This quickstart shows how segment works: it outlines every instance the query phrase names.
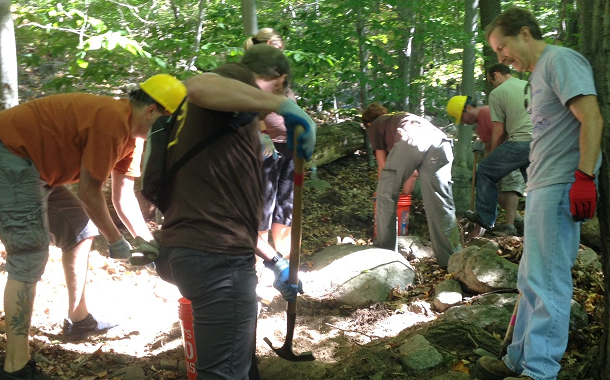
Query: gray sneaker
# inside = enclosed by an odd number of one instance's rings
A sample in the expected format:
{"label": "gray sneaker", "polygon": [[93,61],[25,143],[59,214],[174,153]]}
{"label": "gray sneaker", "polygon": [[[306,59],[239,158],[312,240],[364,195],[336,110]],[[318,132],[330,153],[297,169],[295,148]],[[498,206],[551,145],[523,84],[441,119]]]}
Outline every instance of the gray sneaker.
{"label": "gray sneaker", "polygon": [[87,317],[83,320],[78,322],[73,322],[68,318],[64,319],[63,334],[63,342],[73,342],[83,340],[91,336],[100,335],[105,333],[119,324],[105,322],[97,320],[89,313]]}
{"label": "gray sneaker", "polygon": [[35,359],[30,359],[23,368],[17,371],[13,372],[7,372],[0,368],[0,380],[57,380],[57,378],[52,377],[43,373],[34,360]]}

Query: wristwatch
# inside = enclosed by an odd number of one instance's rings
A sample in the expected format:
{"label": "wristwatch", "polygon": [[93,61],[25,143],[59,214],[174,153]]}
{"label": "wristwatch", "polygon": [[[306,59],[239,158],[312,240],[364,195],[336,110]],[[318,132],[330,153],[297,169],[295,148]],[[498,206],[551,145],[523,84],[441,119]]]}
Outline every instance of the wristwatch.
{"label": "wristwatch", "polygon": [[270,260],[264,260],[264,266],[269,269],[272,269],[278,261],[282,258],[283,258],[283,255],[278,252],[276,252],[275,256]]}

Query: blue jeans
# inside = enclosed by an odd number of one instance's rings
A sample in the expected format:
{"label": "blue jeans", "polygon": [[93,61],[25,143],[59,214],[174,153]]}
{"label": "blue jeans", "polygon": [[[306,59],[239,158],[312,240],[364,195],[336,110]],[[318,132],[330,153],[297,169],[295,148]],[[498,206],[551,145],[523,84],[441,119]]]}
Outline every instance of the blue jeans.
{"label": "blue jeans", "polygon": [[556,380],[560,367],[559,363],[566,349],[568,340],[570,309],[573,290],[571,271],[578,252],[580,237],[580,224],[573,222],[570,210],[569,192],[572,183],[553,185],[533,190],[528,193],[525,216],[524,252],[520,262],[518,276],[518,288],[522,295],[519,305],[512,343],[508,348],[507,354],[503,359],[507,366],[514,371],[538,380]]}
{"label": "blue jeans", "polygon": [[257,313],[256,292],[257,279],[254,266],[255,258],[254,254],[234,255],[212,253],[186,248],[162,248],[167,256],[173,279],[183,296],[191,301],[197,360],[197,380],[247,380],[255,344],[255,326]]}
{"label": "blue jeans", "polygon": [[488,229],[494,226],[497,216],[497,205],[498,191],[496,184],[501,181],[504,177],[516,169],[520,169],[526,183],[527,179],[526,169],[529,165],[530,142],[515,142],[510,140],[501,144],[484,159],[478,166],[476,178],[476,212],[478,224],[484,228]]}

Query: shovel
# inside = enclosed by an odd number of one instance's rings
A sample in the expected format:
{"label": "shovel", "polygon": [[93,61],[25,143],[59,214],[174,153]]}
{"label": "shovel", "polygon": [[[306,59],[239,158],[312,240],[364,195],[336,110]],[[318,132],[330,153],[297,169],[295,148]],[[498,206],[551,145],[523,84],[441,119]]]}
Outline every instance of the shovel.
{"label": "shovel", "polygon": [[471,186],[471,195],[470,210],[474,211],[475,201],[475,191],[477,167],[477,161],[479,152],[484,152],[485,150],[484,146],[478,141],[475,141],[472,148],[473,156],[472,181]]}
{"label": "shovel", "polygon": [[[302,187],[304,179],[304,159],[296,154],[297,138],[304,130],[303,126],[298,126],[295,130],[294,155],[294,180],[293,213],[291,233],[291,247],[289,261],[289,282],[298,286],[298,274],[301,248],[302,228]],[[277,355],[282,358],[293,362],[310,361],[316,360],[311,352],[307,352],[296,355],[292,350],[292,342],[296,320],[297,302],[298,293],[292,301],[288,302],[287,309],[287,330],[285,342],[283,346],[279,348],[274,348],[271,342],[267,337],[263,339]]]}

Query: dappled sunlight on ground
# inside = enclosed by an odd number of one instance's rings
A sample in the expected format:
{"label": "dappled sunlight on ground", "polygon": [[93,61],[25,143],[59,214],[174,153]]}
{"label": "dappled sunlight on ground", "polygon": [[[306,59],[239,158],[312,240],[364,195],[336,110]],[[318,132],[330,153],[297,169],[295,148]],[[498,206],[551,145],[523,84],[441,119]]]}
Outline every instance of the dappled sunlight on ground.
{"label": "dappled sunlight on ground", "polygon": [[[116,322],[120,325],[106,334],[105,342],[96,337],[91,342],[63,344],[66,349],[84,353],[92,353],[100,349],[111,349],[115,352],[137,357],[150,355],[166,349],[172,349],[180,346],[181,340],[179,335],[178,302],[180,295],[176,288],[144,270],[134,268],[125,263],[106,258],[96,251],[91,251],[86,290],[88,308],[93,315],[104,320]],[[44,275],[38,285],[32,321],[34,339],[50,344],[60,343],[61,339],[63,320],[67,317],[68,299],[63,269],[61,262],[61,250],[52,247]],[[175,340],[155,345],[156,340],[162,336],[174,336]],[[3,285],[6,280],[6,272],[2,275]]]}

